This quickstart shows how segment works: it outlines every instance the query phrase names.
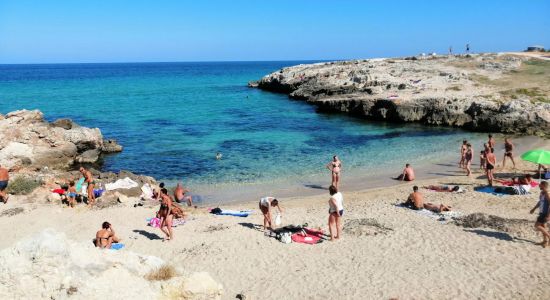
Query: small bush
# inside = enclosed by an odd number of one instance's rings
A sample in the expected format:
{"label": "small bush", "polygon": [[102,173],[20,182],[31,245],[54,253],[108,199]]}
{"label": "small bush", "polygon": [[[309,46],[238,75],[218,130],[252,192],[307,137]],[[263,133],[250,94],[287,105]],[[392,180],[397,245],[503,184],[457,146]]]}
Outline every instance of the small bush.
{"label": "small bush", "polygon": [[149,272],[144,278],[150,281],[163,281],[168,280],[176,276],[176,272],[173,266],[169,265],[164,265],[162,266]]}
{"label": "small bush", "polygon": [[37,187],[41,186],[42,182],[39,180],[32,178],[28,178],[23,176],[19,176],[11,180],[10,179],[7,189],[8,194],[21,195],[27,195],[33,192]]}

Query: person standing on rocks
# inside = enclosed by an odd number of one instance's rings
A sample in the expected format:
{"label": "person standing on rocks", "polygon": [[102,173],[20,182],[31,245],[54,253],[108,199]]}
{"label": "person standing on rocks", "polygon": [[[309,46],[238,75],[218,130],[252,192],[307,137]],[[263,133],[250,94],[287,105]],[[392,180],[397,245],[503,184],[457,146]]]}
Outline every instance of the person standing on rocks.
{"label": "person standing on rocks", "polygon": [[513,156],[513,152],[514,146],[511,141],[507,138],[505,138],[504,143],[505,151],[503,160],[503,164],[502,165],[504,169],[505,165],[507,156],[508,157],[510,158],[513,164],[515,170],[515,162]]}
{"label": "person standing on rocks", "polygon": [[7,203],[8,199],[8,194],[6,193],[6,189],[8,185],[9,179],[9,173],[7,169],[0,166],[0,198],[3,203]]}
{"label": "person standing on rocks", "polygon": [[488,152],[486,155],[486,173],[488,181],[489,187],[493,185],[494,176],[494,172],[493,174],[496,164],[496,157],[493,152],[493,148],[489,148]]}
{"label": "person standing on rocks", "polygon": [[84,177],[87,184],[87,188],[88,206],[93,206],[95,202],[94,188],[95,184],[92,173],[90,171],[85,169],[84,167],[80,167],[79,171]]}
{"label": "person standing on rocks", "polygon": [[466,45],[466,53],[469,54],[470,50],[470,46],[468,42]]}

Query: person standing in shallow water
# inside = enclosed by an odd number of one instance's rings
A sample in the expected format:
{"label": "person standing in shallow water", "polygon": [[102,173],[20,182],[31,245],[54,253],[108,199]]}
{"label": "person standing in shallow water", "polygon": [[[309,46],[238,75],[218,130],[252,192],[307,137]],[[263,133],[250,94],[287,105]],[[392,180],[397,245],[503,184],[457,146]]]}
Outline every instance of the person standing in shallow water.
{"label": "person standing in shallow water", "polygon": [[465,168],[467,173],[467,177],[471,175],[471,166],[473,158],[473,150],[471,144],[468,143],[467,145],[467,149],[464,155],[465,162]]}
{"label": "person standing in shallow water", "polygon": [[508,138],[505,138],[504,143],[505,150],[502,167],[504,168],[505,166],[507,156],[512,162],[515,169],[515,162],[513,156],[514,145],[512,143]]}
{"label": "person standing in shallow water", "polygon": [[342,164],[338,157],[339,156],[333,155],[333,160],[326,165],[327,169],[331,170],[331,185],[335,186],[337,189],[339,186],[340,179],[342,168]]}

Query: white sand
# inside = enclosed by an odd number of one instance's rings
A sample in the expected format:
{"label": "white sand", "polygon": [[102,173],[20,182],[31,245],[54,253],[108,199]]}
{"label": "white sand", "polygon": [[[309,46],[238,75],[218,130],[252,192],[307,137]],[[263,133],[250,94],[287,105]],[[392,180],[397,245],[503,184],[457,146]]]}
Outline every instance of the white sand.
{"label": "white sand", "polygon": [[[10,247],[20,239],[49,227],[66,234],[68,238],[87,245],[104,220],[110,221],[127,247],[123,250],[159,257],[180,269],[184,276],[203,271],[207,272],[224,287],[223,299],[235,299],[236,294],[243,292],[250,299],[448,299],[550,299],[550,250],[533,244],[541,239],[531,228],[537,215],[529,215],[529,209],[537,202],[538,188],[529,195],[500,197],[472,191],[473,186],[486,183],[484,179],[468,179],[454,167],[448,166],[447,173],[457,175],[364,191],[345,193],[345,232],[343,238],[336,242],[326,241],[318,245],[283,244],[255,229],[263,221],[255,199],[228,207],[234,209],[254,209],[254,214],[247,218],[209,215],[204,208],[194,211],[188,223],[175,229],[175,240],[162,243],[160,230],[146,226],[145,218],[153,216],[156,208],[121,206],[91,211],[82,206],[72,209],[53,204],[37,203],[23,203],[22,197],[12,197],[9,204],[0,206],[0,214],[10,208],[25,207],[25,212],[16,215],[0,217],[0,226],[4,229],[0,249]],[[439,193],[423,190],[427,202],[444,203],[465,214],[477,212],[527,220],[528,226],[517,226],[509,233],[483,228],[468,229],[452,224],[444,224],[407,209],[395,207],[394,203],[404,200],[413,185],[459,183],[470,190],[463,194]],[[288,198],[282,199],[285,224],[300,224],[307,222],[312,227],[320,227],[327,231],[328,195]],[[391,231],[369,226],[359,226],[355,220],[372,218]],[[523,168],[533,169],[533,165],[522,164]]]}

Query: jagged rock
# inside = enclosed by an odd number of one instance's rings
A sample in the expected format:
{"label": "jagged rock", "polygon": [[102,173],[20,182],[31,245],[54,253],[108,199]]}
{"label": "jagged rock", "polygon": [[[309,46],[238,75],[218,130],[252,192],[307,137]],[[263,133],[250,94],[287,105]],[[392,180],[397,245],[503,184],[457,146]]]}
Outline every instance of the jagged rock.
{"label": "jagged rock", "polygon": [[56,120],[50,124],[54,127],[59,127],[67,130],[72,129],[75,124],[74,123],[71,119],[63,118],[64,119],[60,119]]}
{"label": "jagged rock", "polygon": [[92,163],[96,162],[99,158],[100,152],[98,149],[92,149],[84,152],[76,157],[76,162],[81,163]]}
{"label": "jagged rock", "polygon": [[0,165],[4,166],[8,168],[11,168],[17,165],[21,165],[25,162],[33,161],[34,155],[31,147],[25,144],[17,142],[9,142],[4,148],[0,150]]}
{"label": "jagged rock", "polygon": [[117,143],[118,142],[114,139],[107,139],[103,140],[102,152],[109,153],[121,152],[123,149],[123,147]]}
{"label": "jagged rock", "polygon": [[371,119],[398,122],[417,122],[433,125],[448,125],[474,130],[546,136],[550,136],[550,103],[545,103],[521,94],[505,101],[495,101],[502,98],[502,91],[489,84],[474,79],[478,77],[494,80],[510,74],[521,66],[523,62],[529,58],[488,54],[463,57],[435,57],[414,59],[379,59],[310,64],[287,67],[265,76],[257,82],[249,83],[250,86],[274,92],[288,94],[291,99],[304,100],[318,107],[318,111],[333,112],[342,112]]}
{"label": "jagged rock", "polygon": [[103,144],[103,138],[98,128],[92,128],[78,127],[64,131],[64,139],[76,145],[78,150],[81,152],[92,149],[101,149]]}

